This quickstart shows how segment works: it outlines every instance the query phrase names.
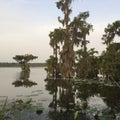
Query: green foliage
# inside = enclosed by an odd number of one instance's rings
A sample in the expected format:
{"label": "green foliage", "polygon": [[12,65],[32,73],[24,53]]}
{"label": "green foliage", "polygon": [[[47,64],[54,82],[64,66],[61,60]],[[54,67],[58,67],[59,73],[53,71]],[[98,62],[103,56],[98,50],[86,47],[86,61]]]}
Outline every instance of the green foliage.
{"label": "green foliage", "polygon": [[86,79],[85,78],[89,79],[93,78],[97,78],[98,70],[99,70],[98,67],[98,58],[93,54],[99,53],[93,49],[88,50],[90,51],[84,51],[83,49],[79,49],[81,50],[76,51],[76,62],[77,60],[76,65],[76,70],[77,76],[78,78],[82,78]]}
{"label": "green foliage", "polygon": [[27,63],[31,60],[38,58],[37,56],[33,56],[32,54],[27,54],[23,55],[17,55],[14,57],[12,58],[17,61],[21,66],[22,71],[30,71],[29,64]]}
{"label": "green foliage", "polygon": [[55,28],[53,32],[50,32],[49,36],[50,38],[50,46],[53,47],[57,46],[56,50],[57,49],[59,49],[58,43],[62,43],[64,39],[65,31],[64,29],[60,28],[56,29]]}
{"label": "green foliage", "polygon": [[46,65],[47,67],[45,69],[47,73],[47,76],[50,77],[57,77],[55,76],[59,75],[59,64],[57,62],[57,58],[55,58],[55,57],[51,55],[47,61],[46,59]]}
{"label": "green foliage", "polygon": [[108,24],[107,28],[104,29],[105,33],[102,38],[103,42],[104,41],[103,43],[107,45],[106,51],[103,52],[100,58],[100,70],[104,77],[108,80],[110,80],[114,82],[118,85],[119,85],[118,83],[120,80],[120,71],[119,73],[120,69],[119,70],[120,66],[120,44],[119,42],[115,43],[114,40],[114,39],[116,35],[119,36],[120,36],[120,21],[118,20],[112,23],[113,24]]}
{"label": "green foliage", "polygon": [[[14,120],[26,120],[31,119],[31,115],[33,118],[34,119],[36,119],[36,114],[40,114],[42,113],[44,108],[43,108],[41,100],[39,100],[37,99],[36,101],[36,96],[42,95],[40,94],[43,94],[42,90],[36,90],[32,91],[29,95],[18,95],[16,96],[17,98],[11,101],[9,101],[5,107],[4,113],[6,114],[2,114],[5,116],[3,116],[5,119],[0,119],[1,120],[7,120],[7,119]],[[34,102],[33,100],[34,98]]]}
{"label": "green foliage", "polygon": [[60,0],[57,2],[56,3],[57,8],[61,10],[63,12],[64,16],[64,17],[61,21],[60,17],[58,17],[58,21],[61,23],[62,23],[63,26],[67,26],[70,20],[70,15],[72,11],[70,7],[70,6],[72,2],[72,0]]}
{"label": "green foliage", "polygon": [[120,120],[120,113],[119,113],[115,116],[117,116],[118,120]]}
{"label": "green foliage", "polygon": [[37,56],[33,56],[32,54],[26,54],[24,55],[17,55],[14,57],[12,58],[15,60],[19,63],[25,62],[29,62],[31,60],[38,58]]}
{"label": "green foliage", "polygon": [[111,44],[107,47],[107,48],[106,52],[103,53],[101,57],[101,63],[100,65],[101,71],[106,77],[106,79],[118,82],[119,80],[120,82],[120,43],[113,43]]}
{"label": "green foliage", "polygon": [[[86,36],[90,34],[90,31],[92,31],[92,25],[86,22],[86,20],[89,16],[89,12],[83,12],[79,14],[77,15],[79,16],[74,17],[73,20],[70,20],[70,15],[72,11],[71,6],[71,4],[73,0],[61,0],[57,2],[56,1],[57,8],[61,10],[64,15],[62,20],[59,16],[58,18],[59,22],[63,25],[63,28],[54,29],[54,31],[49,33],[50,41],[50,45],[53,49],[53,54],[54,59],[53,59],[51,58],[46,61],[48,63],[52,63],[50,64],[52,65],[48,64],[47,65],[46,71],[49,71],[48,74],[56,74],[55,72],[58,71],[61,76],[65,78],[72,78],[75,74],[75,70],[77,66],[77,69],[85,69],[84,66],[86,66],[88,60],[87,57],[83,60],[84,62],[84,64],[81,68],[80,64],[75,65],[75,60],[76,62],[75,56],[76,58],[75,53],[74,46],[78,46],[77,47],[81,46],[81,50],[82,48],[84,50],[84,54],[87,50],[87,45],[89,42],[90,41],[86,40]],[[54,60],[55,61],[54,58],[57,62],[55,64]],[[81,66],[83,64],[82,62]],[[80,60],[79,63],[81,62]],[[84,55],[86,55],[85,53]],[[91,72],[90,74],[92,74]]]}
{"label": "green foliage", "polygon": [[[90,114],[94,116],[97,115],[99,120],[116,120],[115,117],[116,115],[112,112],[110,108],[109,107],[107,108],[102,111],[101,110],[101,114],[100,111],[99,111],[95,108],[93,108],[87,111],[87,114]],[[100,113],[100,114],[99,115],[99,113]],[[117,118],[117,120],[118,120],[118,119]]]}
{"label": "green foliage", "polygon": [[31,97],[30,99],[24,102],[24,101],[20,99],[15,101],[12,106],[12,109],[17,110],[23,110],[29,106],[30,106],[30,105],[32,101]]}
{"label": "green foliage", "polygon": [[120,36],[120,20],[118,20],[112,23],[113,24],[108,24],[107,29],[106,27],[104,31],[105,33],[102,38],[102,39],[104,42],[103,43],[109,46],[113,41],[116,35],[119,36]]}
{"label": "green foliage", "polygon": [[90,41],[86,40],[86,36],[90,34],[90,30],[91,32],[93,30],[93,26],[90,24],[86,22],[86,21],[89,16],[89,12],[87,11],[88,12],[83,12],[79,14],[77,15],[79,16],[74,17],[73,21],[70,23],[70,29],[72,38],[74,42],[74,46],[75,44],[78,48],[79,45],[81,45],[81,47],[86,47],[86,46],[89,42]]}
{"label": "green foliage", "polygon": [[76,120],[78,116],[78,111],[75,111],[74,116],[74,120]]}
{"label": "green foliage", "polygon": [[10,113],[10,117],[16,120],[17,120],[21,118],[22,119],[30,119],[30,115],[32,114],[35,118],[35,113],[36,115],[38,110],[42,112],[43,110],[43,108],[41,104],[37,105],[39,104],[35,105],[32,105],[32,101],[33,102],[31,98],[26,101],[21,100],[23,99],[16,100],[15,102],[11,103],[10,108],[10,110],[9,110],[11,114]]}

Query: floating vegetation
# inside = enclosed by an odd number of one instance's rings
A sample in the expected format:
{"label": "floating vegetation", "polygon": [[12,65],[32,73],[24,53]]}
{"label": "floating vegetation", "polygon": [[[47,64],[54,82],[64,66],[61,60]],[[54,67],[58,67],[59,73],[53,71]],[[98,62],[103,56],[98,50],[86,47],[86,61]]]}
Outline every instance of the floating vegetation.
{"label": "floating vegetation", "polygon": [[[20,99],[18,99],[8,104],[10,105],[7,105],[5,111],[4,118],[7,118],[5,119],[1,119],[1,115],[0,118],[0,120],[10,120],[8,119],[13,120],[23,120],[27,119],[26,120],[31,118],[31,115],[35,117],[36,115],[40,115],[43,111],[44,109],[42,105],[42,103],[38,103],[37,102],[32,100],[32,98],[30,98],[26,100]],[[35,102],[36,104],[33,105],[32,102]]]}
{"label": "floating vegetation", "polygon": [[33,93],[38,92],[39,93],[43,92],[41,91],[43,90],[35,90],[31,92]]}
{"label": "floating vegetation", "polygon": [[33,94],[29,95],[30,97],[34,96],[38,96],[40,94]]}
{"label": "floating vegetation", "polygon": [[23,95],[16,95],[16,97],[23,97]]}
{"label": "floating vegetation", "polygon": [[16,101],[12,103],[12,109],[16,110],[20,110],[20,111],[30,106],[32,101],[31,97],[29,100],[25,101],[21,100],[23,99],[16,100]]}
{"label": "floating vegetation", "polygon": [[26,97],[31,97],[31,95],[26,95]]}
{"label": "floating vegetation", "polygon": [[46,99],[41,100],[39,101],[43,101],[43,102],[48,100]]}
{"label": "floating vegetation", "polygon": [[40,96],[38,95],[43,94],[43,91],[41,90],[34,90],[36,91],[32,91],[31,94],[25,95],[16,95],[16,97],[20,97],[25,98],[25,97],[30,98],[28,97]]}

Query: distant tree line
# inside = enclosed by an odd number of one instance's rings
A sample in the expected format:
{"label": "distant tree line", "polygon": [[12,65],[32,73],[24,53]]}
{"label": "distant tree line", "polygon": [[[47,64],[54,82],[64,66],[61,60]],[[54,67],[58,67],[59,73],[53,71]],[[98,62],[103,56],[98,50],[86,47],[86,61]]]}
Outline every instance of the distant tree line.
{"label": "distant tree line", "polygon": [[[11,62],[13,63],[5,62],[1,62],[0,65],[0,67],[20,67],[20,64],[18,63]],[[46,65],[46,63],[27,63],[31,66],[29,67],[45,67]]]}

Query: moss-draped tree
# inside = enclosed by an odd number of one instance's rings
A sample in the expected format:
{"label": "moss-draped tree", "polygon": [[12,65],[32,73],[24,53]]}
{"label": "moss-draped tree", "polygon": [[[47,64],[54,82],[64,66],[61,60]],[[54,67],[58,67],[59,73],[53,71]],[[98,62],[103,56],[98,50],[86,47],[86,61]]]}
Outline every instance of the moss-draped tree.
{"label": "moss-draped tree", "polygon": [[21,66],[22,71],[24,71],[29,72],[30,70],[28,62],[34,59],[36,59],[39,57],[35,56],[31,55],[33,54],[27,54],[23,55],[17,55],[14,57],[12,58],[17,61]]}
{"label": "moss-draped tree", "polygon": [[[89,35],[92,30],[92,25],[86,22],[86,20],[89,16],[89,12],[83,12],[78,14],[78,16],[74,17],[71,21],[70,15],[72,11],[71,6],[72,0],[58,0],[60,1],[56,2],[57,8],[61,10],[63,14],[63,18],[61,20],[61,17],[58,17],[58,20],[62,25],[63,26],[57,29],[53,29],[55,30],[49,34],[50,40],[50,45],[53,49],[53,55],[54,59],[51,59],[51,57],[46,61],[48,65],[49,63],[50,60],[55,65],[49,65],[47,67],[49,66],[50,68],[53,67],[51,73],[54,78],[58,74],[65,78],[71,78],[75,75],[76,69],[75,60],[76,62],[76,56],[75,47],[78,47],[84,51],[83,57],[84,61],[84,66],[87,67],[83,69],[88,69],[88,68],[86,64],[87,64],[87,56],[89,52],[87,50],[87,45],[89,42],[87,39],[87,35]],[[51,70],[48,68],[46,68],[46,70]],[[76,66],[81,69],[80,66]],[[55,61],[52,61],[53,60]]]}

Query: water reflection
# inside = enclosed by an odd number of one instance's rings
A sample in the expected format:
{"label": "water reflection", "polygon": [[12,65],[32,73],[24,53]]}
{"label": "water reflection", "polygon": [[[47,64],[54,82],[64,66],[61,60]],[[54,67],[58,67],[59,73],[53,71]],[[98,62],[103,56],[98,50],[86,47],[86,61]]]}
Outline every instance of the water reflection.
{"label": "water reflection", "polygon": [[37,83],[30,80],[29,81],[30,73],[29,71],[21,71],[18,78],[16,78],[18,79],[11,84],[14,85],[16,87],[31,87],[35,85],[37,85]]}
{"label": "water reflection", "polygon": [[49,105],[49,107],[54,111],[50,111],[49,113],[49,117],[53,120],[64,120],[62,119],[67,120],[73,120],[74,117],[72,109],[73,110],[75,106],[75,93],[73,85],[73,82],[68,80],[60,79],[45,79],[46,83],[47,83],[46,86],[46,90],[50,91],[49,92],[53,97],[52,96],[52,100]]}
{"label": "water reflection", "polygon": [[[46,88],[53,97],[51,103],[50,101],[49,107],[53,109],[49,113],[49,117],[53,120],[62,120],[60,119],[69,120],[74,120],[76,116],[76,119],[77,120],[86,120],[86,119],[90,120],[94,120],[99,117],[97,116],[105,117],[104,114],[107,114],[103,112],[107,109],[107,113],[108,117],[104,119],[110,118],[112,120],[112,118],[116,116],[114,115],[120,112],[120,93],[119,95],[120,88],[119,88],[115,86],[110,86],[101,84],[93,83],[80,83],[72,82],[72,80],[58,79],[49,79],[47,78],[45,79],[46,83]],[[94,111],[94,115],[91,111],[93,111],[93,108],[95,112]],[[78,115],[75,116],[75,113],[76,114]]]}
{"label": "water reflection", "polygon": [[92,96],[98,96],[105,102],[107,106],[111,108],[112,110],[116,111],[120,111],[120,95],[119,91],[120,93],[120,88],[115,86],[111,86],[98,84],[93,83],[95,84],[87,84],[83,83],[85,84],[80,84],[76,85],[76,89],[78,90],[77,95],[77,96],[79,99],[83,99],[86,100]]}
{"label": "water reflection", "polygon": [[[49,107],[53,108],[52,107],[56,109],[57,105],[58,106],[62,108],[64,107],[68,109],[72,108],[72,105],[73,107],[75,103],[74,98],[74,92],[73,88],[74,89],[72,84],[73,84],[71,81],[58,79],[57,80],[53,79],[45,79],[46,83],[47,82],[46,86],[46,90],[50,91],[48,92],[53,95],[53,99],[49,106]],[[54,102],[57,101],[57,103]]]}

